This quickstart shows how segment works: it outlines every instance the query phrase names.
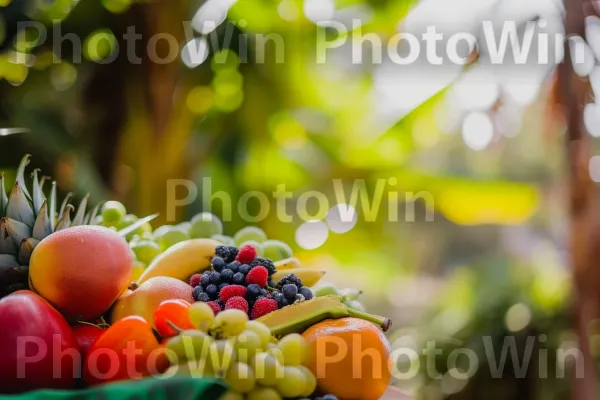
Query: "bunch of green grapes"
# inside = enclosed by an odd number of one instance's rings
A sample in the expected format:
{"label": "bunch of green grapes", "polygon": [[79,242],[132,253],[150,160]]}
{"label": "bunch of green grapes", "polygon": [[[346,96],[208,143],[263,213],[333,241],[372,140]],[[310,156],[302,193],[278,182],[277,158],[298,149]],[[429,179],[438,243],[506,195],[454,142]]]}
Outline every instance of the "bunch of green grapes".
{"label": "bunch of green grapes", "polygon": [[196,329],[184,331],[169,340],[166,345],[166,354],[172,366],[163,375],[167,377],[183,374],[189,376],[211,376],[223,379],[230,389],[224,399],[275,400],[286,398],[307,398],[315,392],[317,385],[317,380],[311,371],[304,365],[310,358],[310,348],[303,337],[298,334],[290,334],[277,341],[267,326],[257,321],[249,321],[245,312],[234,309],[224,310],[215,316],[210,306],[202,302],[196,302],[189,309],[189,320]]}
{"label": "bunch of green grapes", "polygon": [[344,304],[348,307],[354,309],[358,311],[365,312],[365,307],[359,299],[363,291],[355,288],[351,288],[339,289],[331,284],[323,284],[313,289],[314,294],[316,297],[320,297],[330,295],[334,295],[341,296]]}

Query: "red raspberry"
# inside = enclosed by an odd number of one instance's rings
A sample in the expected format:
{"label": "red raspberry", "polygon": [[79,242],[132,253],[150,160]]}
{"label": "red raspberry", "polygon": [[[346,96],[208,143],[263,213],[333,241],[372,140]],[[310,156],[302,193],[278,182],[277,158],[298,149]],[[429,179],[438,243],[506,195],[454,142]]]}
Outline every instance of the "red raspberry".
{"label": "red raspberry", "polygon": [[256,301],[253,307],[251,315],[251,319],[257,319],[267,314],[277,310],[278,305],[276,300],[267,298],[263,298]]}
{"label": "red raspberry", "polygon": [[249,264],[256,258],[257,254],[256,250],[253,246],[249,245],[247,245],[242,247],[239,251],[237,257],[236,255],[236,260],[243,264]]}
{"label": "red raspberry", "polygon": [[192,275],[189,281],[190,286],[194,287],[194,288],[199,285],[200,285],[200,281],[202,277],[202,274],[195,274],[193,275]]}
{"label": "red raspberry", "polygon": [[205,303],[210,306],[216,316],[221,310],[222,312],[220,305],[215,301],[210,301]]}
{"label": "red raspberry", "polygon": [[246,287],[239,285],[231,285],[224,287],[219,293],[219,297],[223,302],[227,302],[230,298],[235,297],[233,296],[245,297],[247,291]]}
{"label": "red raspberry", "polygon": [[251,269],[248,273],[245,280],[246,284],[258,284],[262,288],[266,287],[268,279],[268,270],[263,266],[259,265]]}
{"label": "red raspberry", "polygon": [[246,313],[248,313],[249,306],[248,303],[243,297],[235,296],[236,297],[232,297],[228,300],[227,301],[225,305],[225,309],[237,309],[242,311]]}

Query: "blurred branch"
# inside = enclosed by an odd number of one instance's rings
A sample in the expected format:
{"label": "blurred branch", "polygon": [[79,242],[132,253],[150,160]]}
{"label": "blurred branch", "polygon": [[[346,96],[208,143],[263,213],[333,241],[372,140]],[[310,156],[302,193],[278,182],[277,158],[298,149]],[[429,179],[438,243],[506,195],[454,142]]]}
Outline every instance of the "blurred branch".
{"label": "blurred branch", "polygon": [[[598,286],[600,282],[598,278],[597,267],[593,249],[598,243],[599,234],[594,189],[588,171],[588,162],[590,158],[590,140],[584,125],[583,108],[589,98],[589,88],[588,83],[576,75],[573,69],[568,39],[565,43],[565,60],[559,67],[559,81],[561,97],[567,124],[567,157],[569,172],[570,242],[571,260],[575,286],[574,295],[575,316],[580,348],[584,358],[584,377],[580,379],[574,378],[572,399],[579,400],[590,400],[598,398],[598,386],[596,368],[590,348],[588,329],[592,320],[598,317]],[[584,0],[564,0],[565,8],[565,28],[566,36],[577,35],[585,38]]]}

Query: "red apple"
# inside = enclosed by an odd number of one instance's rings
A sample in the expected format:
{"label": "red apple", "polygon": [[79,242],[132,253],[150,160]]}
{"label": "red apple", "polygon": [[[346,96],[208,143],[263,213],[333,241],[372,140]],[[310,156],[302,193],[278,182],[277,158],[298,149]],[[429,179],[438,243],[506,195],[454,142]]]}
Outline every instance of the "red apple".
{"label": "red apple", "polygon": [[0,393],[18,393],[30,390],[46,388],[53,389],[67,389],[73,387],[77,378],[80,374],[81,358],[73,332],[63,316],[41,297],[30,291],[18,291],[0,300],[0,360]]}
{"label": "red apple", "polygon": [[99,327],[94,325],[84,324],[78,324],[73,327],[73,332],[77,341],[79,349],[83,358],[85,357],[95,340],[105,332],[105,330]]}

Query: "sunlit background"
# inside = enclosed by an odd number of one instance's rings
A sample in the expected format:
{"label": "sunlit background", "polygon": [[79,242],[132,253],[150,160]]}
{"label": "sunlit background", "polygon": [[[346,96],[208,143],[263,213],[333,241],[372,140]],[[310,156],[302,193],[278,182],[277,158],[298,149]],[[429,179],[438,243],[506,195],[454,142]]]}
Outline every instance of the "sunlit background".
{"label": "sunlit background", "polygon": [[[110,198],[123,201],[137,216],[160,212],[163,224],[167,207],[167,179],[184,178],[194,181],[203,194],[203,178],[210,177],[212,194],[224,190],[234,202],[230,220],[224,215],[223,202],[216,197],[209,209],[225,219],[225,230],[231,234],[244,225],[257,224],[271,237],[287,241],[305,264],[328,271],[327,280],[341,287],[361,287],[367,310],[390,316],[395,323],[390,338],[395,347],[419,350],[431,339],[445,352],[436,358],[439,380],[427,375],[424,363],[411,375],[401,359],[398,369],[413,377],[393,383],[418,399],[565,399],[571,379],[555,379],[556,350],[576,346],[570,315],[570,272],[567,267],[564,122],[557,113],[556,63],[523,69],[485,66],[486,53],[471,52],[468,65],[402,68],[388,60],[370,62],[377,47],[364,51],[365,63],[352,63],[353,40],[328,51],[327,63],[315,62],[317,41],[358,19],[362,34],[377,33],[383,45],[398,32],[420,32],[431,24],[444,33],[467,32],[480,36],[482,21],[515,21],[517,25],[539,20],[538,32],[562,33],[562,2],[549,0],[231,0],[134,2],[129,0],[31,1],[0,0],[0,79],[0,167],[10,182],[22,154],[33,153],[33,165],[54,176],[63,192],[73,191],[79,199],[88,191],[96,202]],[[550,379],[538,379],[537,352],[525,379],[516,380],[509,361],[504,379],[492,379],[481,337],[490,336],[499,350],[506,335],[515,335],[522,350],[526,336],[546,335],[541,347],[548,348]],[[585,23],[589,45],[580,38],[572,38],[572,48],[583,53],[583,62],[574,66],[576,74],[590,81],[595,94],[600,88],[600,19],[591,16]],[[149,62],[144,48],[149,36],[168,32],[178,44],[174,62],[162,65]],[[461,380],[446,367],[449,350],[466,346],[481,356],[476,375]],[[267,194],[271,212],[255,224],[243,219],[236,208],[239,197],[252,190]],[[371,202],[383,190],[379,209],[366,214],[363,201],[348,207],[352,186],[363,179]],[[50,22],[59,20],[63,35],[71,33],[83,43],[82,61],[77,63],[70,40],[62,40],[60,58],[52,44],[58,37]],[[138,66],[127,60],[123,36],[131,25],[142,35],[136,54],[144,60]],[[286,203],[292,221],[280,221],[273,194],[282,183],[295,196]],[[593,137],[600,137],[600,106],[592,102],[584,108],[584,125]],[[295,213],[298,197],[310,191],[323,192],[329,203],[320,210],[315,199],[308,200],[308,216]],[[41,22],[50,30],[44,44],[32,28],[15,34],[14,25],[21,17]],[[181,222],[210,207],[198,200],[178,213]],[[275,38],[259,53],[258,35],[276,34],[285,46],[282,54]],[[600,183],[600,152],[588,161],[592,181]],[[155,44],[160,57],[170,57],[167,39]],[[600,355],[600,332],[591,331],[593,353]],[[347,196],[343,202],[336,194],[333,180],[341,180]],[[257,203],[249,201],[250,215],[257,215]],[[181,21],[192,22],[187,32]]]}

